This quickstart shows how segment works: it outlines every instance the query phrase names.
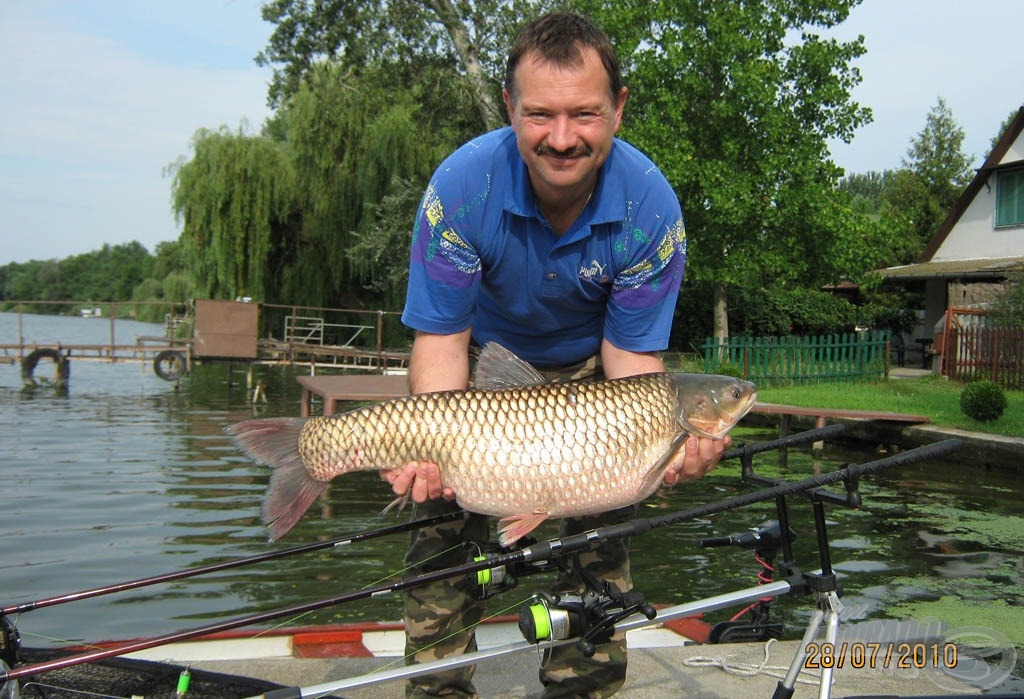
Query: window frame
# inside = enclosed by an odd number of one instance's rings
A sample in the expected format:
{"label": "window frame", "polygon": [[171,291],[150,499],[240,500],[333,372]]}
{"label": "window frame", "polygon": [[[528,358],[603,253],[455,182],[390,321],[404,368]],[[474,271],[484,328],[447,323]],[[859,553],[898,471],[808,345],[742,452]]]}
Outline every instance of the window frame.
{"label": "window frame", "polygon": [[[995,203],[993,221],[995,229],[1004,229],[1024,226],[1024,167],[1001,170],[996,173],[996,180]],[[1014,197],[1014,211],[1011,217],[1012,220],[1004,221],[1001,217],[1005,208],[1002,204],[1007,196]],[[1009,192],[1005,192],[1006,187],[1013,190]],[[1012,179],[1012,184],[1008,181]]]}

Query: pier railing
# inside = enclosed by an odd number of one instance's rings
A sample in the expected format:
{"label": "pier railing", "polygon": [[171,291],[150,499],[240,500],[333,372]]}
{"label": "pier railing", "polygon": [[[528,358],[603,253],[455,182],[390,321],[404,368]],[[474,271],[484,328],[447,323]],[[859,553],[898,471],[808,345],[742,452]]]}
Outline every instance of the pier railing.
{"label": "pier railing", "polygon": [[[128,361],[153,361],[158,376],[177,378],[190,369],[194,361],[232,360],[258,364],[293,364],[309,366],[312,374],[318,367],[384,373],[405,370],[412,335],[400,323],[400,313],[376,310],[195,300],[187,302],[0,301],[0,310],[17,314],[17,331],[0,338],[0,363],[21,363],[27,381],[40,358],[56,362],[58,378],[69,360]],[[41,337],[26,326],[30,317],[54,315],[88,318],[90,324],[108,323],[105,338],[83,343],[67,338]],[[134,320],[163,324],[163,334],[130,335],[118,326],[118,320]]]}
{"label": "pier railing", "polygon": [[[17,337],[0,337],[0,354],[20,358],[40,348],[60,348],[82,354],[81,358],[112,359],[136,359],[170,347],[180,347],[188,343],[190,328],[182,329],[182,320],[188,316],[188,306],[183,302],[167,302],[157,301],[139,302],[51,301],[4,301],[0,310],[17,314]],[[107,325],[104,339],[84,344],[69,342],[64,338],[43,337],[26,328],[26,316],[55,315],[88,318],[91,323]],[[118,320],[129,320],[163,324],[163,335],[125,337],[119,331]]]}

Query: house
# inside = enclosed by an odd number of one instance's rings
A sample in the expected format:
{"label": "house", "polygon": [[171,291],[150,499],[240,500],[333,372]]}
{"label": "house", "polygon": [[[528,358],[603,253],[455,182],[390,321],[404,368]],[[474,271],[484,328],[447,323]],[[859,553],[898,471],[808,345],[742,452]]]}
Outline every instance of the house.
{"label": "house", "polygon": [[884,279],[907,284],[924,284],[926,304],[922,325],[911,334],[926,346],[934,336],[937,343],[947,317],[947,309],[974,309],[982,307],[995,297],[1010,272],[1024,268],[1024,106],[1017,113],[985,161],[927,245],[919,260],[913,264],[884,269],[879,272]]}

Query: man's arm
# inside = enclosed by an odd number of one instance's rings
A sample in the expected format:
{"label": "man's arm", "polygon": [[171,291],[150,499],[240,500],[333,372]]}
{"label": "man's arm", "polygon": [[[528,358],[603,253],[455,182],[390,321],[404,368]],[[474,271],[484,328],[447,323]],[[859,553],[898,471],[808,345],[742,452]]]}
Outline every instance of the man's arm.
{"label": "man's arm", "polygon": [[[727,436],[720,440],[690,435],[681,450],[681,455],[677,455],[664,477],[664,482],[672,486],[681,480],[690,480],[702,477],[717,464],[724,450],[731,445],[731,438]],[[605,376],[610,379],[639,374],[666,371],[658,353],[645,352],[641,353],[620,349],[604,338],[601,347],[602,366]]]}
{"label": "man's arm", "polygon": [[[471,330],[450,335],[441,335],[418,332],[413,342],[409,366],[409,384],[412,393],[420,393],[467,389],[469,379],[469,349]],[[396,495],[403,496],[409,493],[414,502],[422,502],[442,496],[451,501],[455,496],[453,489],[443,486],[438,465],[425,462],[415,462],[406,465],[402,470],[382,471],[382,478],[390,483]]]}

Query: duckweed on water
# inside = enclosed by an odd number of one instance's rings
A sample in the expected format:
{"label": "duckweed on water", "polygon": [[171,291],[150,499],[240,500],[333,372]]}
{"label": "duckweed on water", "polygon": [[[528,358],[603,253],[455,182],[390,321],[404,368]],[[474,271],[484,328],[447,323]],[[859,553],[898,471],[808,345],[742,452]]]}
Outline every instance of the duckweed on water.
{"label": "duckweed on water", "polygon": [[940,619],[949,630],[965,627],[983,627],[999,631],[1007,637],[1011,643],[1018,647],[1024,646],[1024,607],[1011,605],[1002,600],[992,601],[971,601],[952,596],[944,596],[937,600],[908,602],[894,604],[888,607],[887,615],[895,619],[915,619],[919,620],[933,618]]}
{"label": "duckweed on water", "polygon": [[974,542],[984,547],[1013,551],[1024,550],[1024,518],[991,513],[974,510],[951,509],[942,505],[934,506],[914,504],[909,507],[914,514],[926,518],[939,515],[947,517],[948,527],[945,533],[958,540]]}

